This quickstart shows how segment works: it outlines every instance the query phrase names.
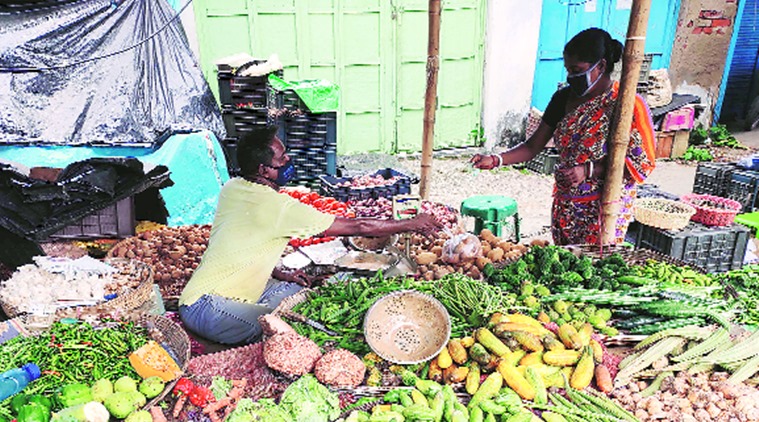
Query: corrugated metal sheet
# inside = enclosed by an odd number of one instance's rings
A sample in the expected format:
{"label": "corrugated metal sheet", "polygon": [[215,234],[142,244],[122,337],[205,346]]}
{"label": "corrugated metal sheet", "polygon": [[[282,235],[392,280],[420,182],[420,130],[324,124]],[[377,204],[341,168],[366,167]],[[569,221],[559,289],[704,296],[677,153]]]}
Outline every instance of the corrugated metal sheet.
{"label": "corrugated metal sheet", "polygon": [[751,100],[757,93],[756,73],[759,56],[759,0],[745,0],[744,11],[738,27],[738,33],[724,96],[720,118],[727,121],[744,118]]}

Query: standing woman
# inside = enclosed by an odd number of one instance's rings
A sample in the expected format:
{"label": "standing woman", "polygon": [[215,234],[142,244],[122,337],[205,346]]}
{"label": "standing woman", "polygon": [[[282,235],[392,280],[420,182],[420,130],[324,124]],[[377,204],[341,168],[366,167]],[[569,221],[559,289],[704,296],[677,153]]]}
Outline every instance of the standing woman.
{"label": "standing woman", "polygon": [[[599,243],[601,231],[601,194],[606,172],[607,141],[610,136],[611,123],[619,91],[619,84],[609,77],[621,57],[623,45],[603,29],[593,28],[580,32],[567,43],[563,53],[568,85],[554,94],[535,133],[523,143],[501,154],[493,155],[477,155],[471,159],[476,168],[487,169],[529,161],[539,153],[553,136],[560,154],[555,175],[556,180],[552,212],[552,234],[556,245]],[[620,210],[616,224],[615,243],[622,243],[632,216],[632,205],[637,193],[636,185],[642,183],[655,167],[655,145],[652,121],[649,109],[642,97],[637,95],[626,160]]]}

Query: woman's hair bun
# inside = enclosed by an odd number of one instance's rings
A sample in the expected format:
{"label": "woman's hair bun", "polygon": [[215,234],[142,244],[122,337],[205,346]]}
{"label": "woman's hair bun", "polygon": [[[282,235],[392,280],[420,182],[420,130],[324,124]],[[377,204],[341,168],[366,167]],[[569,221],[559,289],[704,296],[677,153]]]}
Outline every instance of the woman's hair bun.
{"label": "woman's hair bun", "polygon": [[615,39],[610,39],[611,43],[607,46],[609,54],[609,59],[610,57],[612,63],[618,63],[622,57],[623,51],[623,44],[619,41]]}

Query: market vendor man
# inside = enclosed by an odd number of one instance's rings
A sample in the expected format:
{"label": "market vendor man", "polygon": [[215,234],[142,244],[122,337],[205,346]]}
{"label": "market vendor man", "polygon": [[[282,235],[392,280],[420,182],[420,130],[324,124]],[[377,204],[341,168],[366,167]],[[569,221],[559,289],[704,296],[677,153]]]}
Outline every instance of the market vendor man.
{"label": "market vendor man", "polygon": [[275,268],[289,240],[294,237],[303,238],[321,234],[328,236],[368,236],[381,237],[403,232],[434,233],[443,227],[431,216],[423,213],[411,220],[347,219],[323,213],[284,194],[278,193],[278,189],[288,183],[294,173],[294,168],[283,144],[276,136],[276,127],[270,127],[244,134],[239,141],[237,155],[242,177],[230,179],[222,188],[208,246],[200,264],[183,291],[179,303],[179,313],[185,325],[196,334],[218,343],[235,345],[256,342],[263,332],[257,320],[259,316],[269,313],[286,297],[294,294],[310,283],[304,273],[285,273]]}

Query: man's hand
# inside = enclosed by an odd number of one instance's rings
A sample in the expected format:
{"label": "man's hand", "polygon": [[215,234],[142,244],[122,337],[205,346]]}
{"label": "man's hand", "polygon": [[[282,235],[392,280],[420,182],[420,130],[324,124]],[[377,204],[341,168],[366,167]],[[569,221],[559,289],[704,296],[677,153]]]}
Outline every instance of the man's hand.
{"label": "man's hand", "polygon": [[291,282],[302,286],[307,288],[311,286],[316,279],[316,278],[311,276],[302,270],[285,271],[281,270],[277,270],[273,275],[276,278],[282,281]]}
{"label": "man's hand", "polygon": [[588,176],[587,166],[584,164],[564,169],[556,169],[556,180],[559,185],[568,186],[573,188],[578,186],[586,180]]}
{"label": "man's hand", "polygon": [[434,234],[439,232],[443,229],[443,225],[436,219],[432,215],[424,213],[422,213],[410,221],[414,222],[413,223],[413,231],[424,235],[429,235]]}
{"label": "man's hand", "polygon": [[486,170],[490,170],[496,167],[498,160],[492,155],[487,155],[477,154],[472,157],[470,161],[474,167],[479,169]]}

